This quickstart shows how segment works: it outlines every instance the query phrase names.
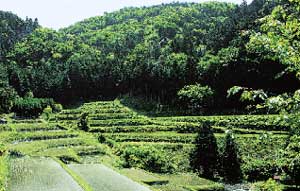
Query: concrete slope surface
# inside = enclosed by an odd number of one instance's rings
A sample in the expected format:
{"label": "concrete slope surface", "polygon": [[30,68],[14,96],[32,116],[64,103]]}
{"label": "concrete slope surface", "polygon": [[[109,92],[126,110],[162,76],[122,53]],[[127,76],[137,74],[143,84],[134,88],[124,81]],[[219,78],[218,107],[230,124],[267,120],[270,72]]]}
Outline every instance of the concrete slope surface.
{"label": "concrete slope surface", "polygon": [[147,188],[118,173],[111,169],[103,165],[99,164],[72,164],[67,166],[83,178],[94,190],[95,191],[149,191],[151,190]]}
{"label": "concrete slope surface", "polygon": [[73,179],[58,163],[51,159],[47,158],[31,158],[26,158],[13,159],[11,162],[11,177],[8,186],[8,191],[84,191]]}

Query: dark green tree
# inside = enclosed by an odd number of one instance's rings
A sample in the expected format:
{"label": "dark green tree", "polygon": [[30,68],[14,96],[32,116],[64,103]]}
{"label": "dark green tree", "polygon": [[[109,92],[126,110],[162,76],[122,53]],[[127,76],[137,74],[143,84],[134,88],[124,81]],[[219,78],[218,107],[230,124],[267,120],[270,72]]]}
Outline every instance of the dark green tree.
{"label": "dark green tree", "polygon": [[89,118],[88,120],[89,113],[85,112],[80,116],[80,118],[78,124],[77,124],[79,129],[84,131],[88,131],[89,129]]}
{"label": "dark green tree", "polygon": [[288,144],[284,152],[284,156],[283,158],[285,161],[285,172],[287,175],[286,179],[286,183],[294,185],[300,186],[300,148],[299,144],[300,140],[300,136],[298,135],[294,135],[288,139]]}
{"label": "dark green tree", "polygon": [[241,161],[239,156],[239,152],[237,144],[235,141],[235,138],[232,132],[230,130],[226,132],[225,143],[224,148],[224,152],[222,156],[222,168],[225,181],[231,183],[236,183],[242,180]]}
{"label": "dark green tree", "polygon": [[219,156],[217,142],[212,129],[210,125],[206,123],[203,123],[203,125],[200,129],[196,138],[195,142],[196,146],[194,152],[193,150],[190,156],[190,163],[193,170],[203,177],[207,178],[212,179],[214,178],[217,172],[217,170],[219,166]]}

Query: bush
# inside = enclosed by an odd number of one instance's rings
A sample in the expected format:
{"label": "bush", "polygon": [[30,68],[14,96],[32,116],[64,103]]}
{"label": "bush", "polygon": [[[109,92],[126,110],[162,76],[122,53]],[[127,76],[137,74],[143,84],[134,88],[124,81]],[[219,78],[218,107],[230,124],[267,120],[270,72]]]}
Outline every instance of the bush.
{"label": "bush", "polygon": [[281,191],[283,190],[283,186],[278,183],[274,180],[273,179],[269,179],[269,180],[265,182],[261,182],[253,184],[252,189],[250,190],[257,191]]}
{"label": "bush", "polygon": [[38,98],[18,98],[15,102],[13,109],[13,112],[15,112],[17,116],[26,117],[37,117],[41,115],[44,109],[48,106],[49,106],[53,107],[54,103],[54,100],[52,99]]}
{"label": "bush", "polygon": [[60,104],[54,104],[53,108],[52,108],[54,113],[58,113],[62,111],[63,110],[63,106]]}
{"label": "bush", "polygon": [[[247,180],[251,181],[256,180],[256,181],[265,180],[271,177],[272,177],[277,173],[280,166],[279,164],[276,164],[278,162],[273,160],[272,161],[268,160],[262,160],[261,158],[259,159],[250,159],[243,164],[242,166],[242,170],[245,175],[247,179]],[[279,160],[278,163],[280,162]]]}
{"label": "bush", "polygon": [[25,93],[24,98],[34,98],[34,95],[32,91],[29,91]]}
{"label": "bush", "polygon": [[102,144],[106,142],[106,137],[102,134],[101,133],[98,137],[98,141]]}
{"label": "bush", "polygon": [[86,112],[84,113],[80,116],[80,118],[78,123],[78,127],[80,130],[87,131],[85,132],[89,131],[89,124],[88,124],[89,122],[88,117],[89,113]]}
{"label": "bush", "polygon": [[52,108],[49,106],[47,106],[43,111],[43,117],[47,120],[49,120],[51,116],[52,112]]}
{"label": "bush", "polygon": [[290,137],[288,141],[289,143],[285,150],[284,157],[286,169],[285,170],[287,174],[289,181],[286,181],[287,183],[292,184],[299,186],[300,184],[300,153],[299,155],[300,149],[300,136],[295,135],[295,136]]}
{"label": "bush", "polygon": [[121,153],[121,157],[123,160],[123,167],[129,168],[132,167],[136,167],[151,171],[151,172],[162,173],[172,172],[174,169],[172,166],[168,156],[164,154],[163,150],[159,150],[152,146],[126,146],[126,148],[121,148],[120,150],[122,154]]}
{"label": "bush", "polygon": [[212,89],[208,86],[202,86],[198,84],[194,85],[192,85],[186,86],[177,93],[178,96],[181,101],[187,104],[187,106],[193,108],[198,109],[200,108],[209,106],[212,102],[214,93]]}
{"label": "bush", "polygon": [[13,88],[6,86],[4,87],[0,87],[0,113],[8,113],[10,112],[17,97],[17,93],[16,92]]}

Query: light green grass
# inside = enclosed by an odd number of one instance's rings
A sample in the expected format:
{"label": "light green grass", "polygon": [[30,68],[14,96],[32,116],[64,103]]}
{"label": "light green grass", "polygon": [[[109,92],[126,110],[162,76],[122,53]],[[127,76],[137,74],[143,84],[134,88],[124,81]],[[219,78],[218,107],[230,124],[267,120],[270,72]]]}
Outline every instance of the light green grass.
{"label": "light green grass", "polygon": [[148,184],[152,190],[175,191],[187,191],[187,187],[192,188],[200,187],[207,188],[212,188],[217,190],[217,188],[224,188],[222,185],[209,180],[204,179],[199,177],[195,174],[188,173],[178,174],[158,174],[150,173],[146,171],[139,169],[121,169],[120,172],[125,175],[138,182],[145,183],[143,184]]}
{"label": "light green grass", "polygon": [[4,191],[6,189],[7,185],[7,181],[9,173],[8,162],[8,158],[6,154],[2,153],[2,155],[0,157],[0,191]]}

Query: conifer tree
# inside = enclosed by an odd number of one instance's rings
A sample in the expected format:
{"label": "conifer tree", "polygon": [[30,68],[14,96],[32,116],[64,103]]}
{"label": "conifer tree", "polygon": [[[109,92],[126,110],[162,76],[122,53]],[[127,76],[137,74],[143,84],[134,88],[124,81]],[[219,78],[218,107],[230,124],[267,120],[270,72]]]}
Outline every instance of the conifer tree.
{"label": "conifer tree", "polygon": [[227,131],[226,134],[225,140],[225,144],[223,156],[223,160],[222,165],[223,163],[223,174],[226,182],[235,183],[239,182],[242,178],[241,166],[240,162],[241,163],[238,152],[238,147],[235,141],[232,131]]}
{"label": "conifer tree", "polygon": [[198,135],[196,139],[196,147],[194,151],[191,154],[190,162],[192,167],[194,171],[198,172],[201,176],[206,178],[213,179],[218,167],[218,151],[217,142],[210,125],[206,123],[203,123],[203,127],[199,130]]}

